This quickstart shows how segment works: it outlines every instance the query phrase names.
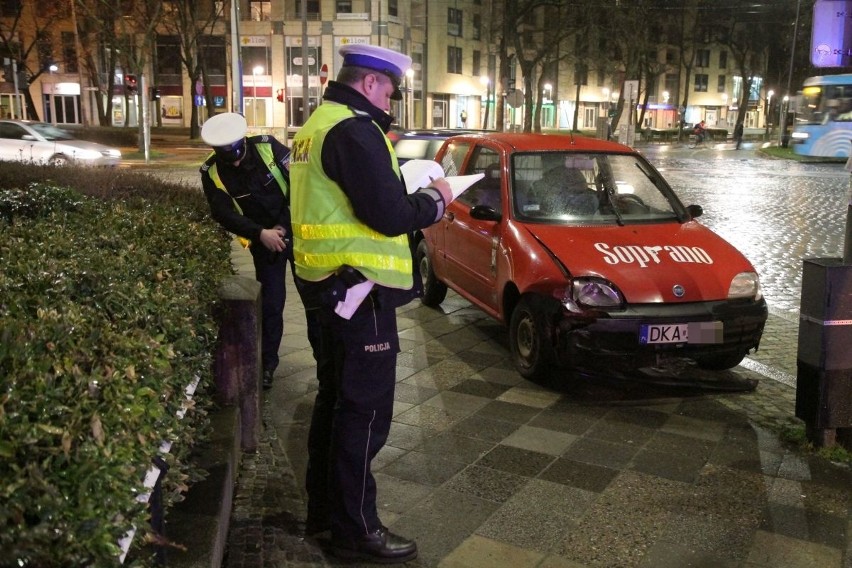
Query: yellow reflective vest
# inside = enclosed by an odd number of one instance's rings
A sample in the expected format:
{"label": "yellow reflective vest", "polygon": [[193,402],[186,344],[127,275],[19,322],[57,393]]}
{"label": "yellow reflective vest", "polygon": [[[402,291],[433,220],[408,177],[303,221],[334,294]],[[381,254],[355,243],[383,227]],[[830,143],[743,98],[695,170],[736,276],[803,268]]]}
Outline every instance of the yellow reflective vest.
{"label": "yellow reflective vest", "polygon": [[[413,286],[413,264],[407,234],[389,237],[370,228],[356,217],[349,199],[337,183],[327,176],[322,167],[322,148],[328,131],[341,121],[357,116],[348,106],[326,100],[300,130],[294,139],[290,163],[293,246],[296,273],[307,281],[320,281],[335,273],[345,264],[356,268],[369,280],[390,288],[409,289]],[[391,142],[385,137],[395,172],[400,177],[399,168]]]}
{"label": "yellow reflective vest", "polygon": [[[261,143],[254,144],[263,162],[267,167],[274,178],[277,182],[286,198],[288,197],[289,189],[281,171],[275,162],[274,153],[270,144],[261,142]],[[217,188],[223,191],[230,196],[218,173],[217,164],[215,161],[208,170],[208,174],[211,180]],[[250,245],[251,241],[243,237],[237,236],[238,241],[246,248]],[[237,201],[231,196],[234,209],[242,215],[242,210]]]}

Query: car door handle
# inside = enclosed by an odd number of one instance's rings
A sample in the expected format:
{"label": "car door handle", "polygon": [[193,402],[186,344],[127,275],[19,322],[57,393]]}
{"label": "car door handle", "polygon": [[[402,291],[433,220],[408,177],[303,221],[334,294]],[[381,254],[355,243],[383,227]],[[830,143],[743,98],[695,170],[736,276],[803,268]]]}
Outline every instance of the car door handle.
{"label": "car door handle", "polygon": [[450,221],[450,222],[454,221],[455,216],[454,213],[450,212],[446,212],[444,216],[446,220]]}

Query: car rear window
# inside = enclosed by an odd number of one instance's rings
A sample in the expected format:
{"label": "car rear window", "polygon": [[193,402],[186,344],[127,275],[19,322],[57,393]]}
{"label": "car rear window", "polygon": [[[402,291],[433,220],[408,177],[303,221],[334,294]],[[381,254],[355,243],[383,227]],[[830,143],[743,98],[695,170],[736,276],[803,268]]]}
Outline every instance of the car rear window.
{"label": "car rear window", "polygon": [[416,159],[433,159],[443,143],[444,139],[416,139],[402,138],[396,142],[394,149],[398,158],[403,160]]}

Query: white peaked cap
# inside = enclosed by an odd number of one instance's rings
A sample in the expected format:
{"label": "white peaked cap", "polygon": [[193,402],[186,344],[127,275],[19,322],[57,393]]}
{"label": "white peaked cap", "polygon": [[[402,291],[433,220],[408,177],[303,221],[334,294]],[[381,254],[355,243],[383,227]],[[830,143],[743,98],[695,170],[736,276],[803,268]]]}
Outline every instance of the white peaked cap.
{"label": "white peaked cap", "polygon": [[237,113],[221,113],[207,120],[202,127],[201,134],[202,138],[207,145],[214,147],[226,147],[231,145],[245,137],[247,130],[247,123],[245,118],[241,115]]}

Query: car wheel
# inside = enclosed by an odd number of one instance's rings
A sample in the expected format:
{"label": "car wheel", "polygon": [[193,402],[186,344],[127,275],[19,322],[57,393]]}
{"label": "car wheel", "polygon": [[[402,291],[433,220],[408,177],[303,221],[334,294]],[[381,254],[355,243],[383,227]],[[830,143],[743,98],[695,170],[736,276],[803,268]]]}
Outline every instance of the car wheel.
{"label": "car wheel", "polygon": [[425,240],[421,240],[417,246],[415,262],[417,262],[423,283],[424,292],[422,300],[423,304],[430,307],[436,307],[441,304],[445,298],[447,293],[447,286],[442,282],[438,280],[432,269],[428,254],[428,249]]}
{"label": "car wheel", "polygon": [[714,355],[709,355],[696,358],[696,362],[700,368],[708,370],[727,370],[735,367],[740,364],[745,357],[745,353],[735,352],[733,353],[726,353]]}
{"label": "car wheel", "polygon": [[59,167],[67,165],[69,161],[67,157],[61,154],[53,155],[48,161],[48,165],[55,166]]}
{"label": "car wheel", "polygon": [[552,327],[548,320],[545,310],[529,297],[523,297],[512,313],[510,323],[510,347],[514,364],[522,376],[527,379],[537,381],[545,381],[549,378],[554,366],[556,359],[551,340]]}

